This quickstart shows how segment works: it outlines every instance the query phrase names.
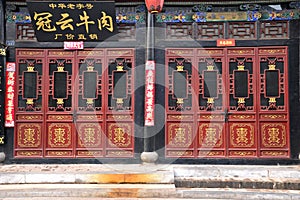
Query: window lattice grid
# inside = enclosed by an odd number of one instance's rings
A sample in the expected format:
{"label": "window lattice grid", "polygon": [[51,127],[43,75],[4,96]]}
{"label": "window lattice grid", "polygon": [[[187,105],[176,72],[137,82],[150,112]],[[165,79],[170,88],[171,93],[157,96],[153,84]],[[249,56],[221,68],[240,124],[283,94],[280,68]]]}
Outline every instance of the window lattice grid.
{"label": "window lattice grid", "polygon": [[285,39],[289,37],[289,32],[288,21],[268,21],[264,22],[261,22],[260,25],[260,39]]}
{"label": "window lattice grid", "polygon": [[175,40],[179,39],[184,40],[190,40],[194,37],[192,37],[193,28],[191,23],[187,23],[183,24],[179,23],[175,23],[173,24],[167,24],[166,27],[166,39]]}
{"label": "window lattice grid", "polygon": [[197,39],[204,40],[209,40],[213,39],[224,38],[225,33],[224,28],[224,23],[217,23],[213,22],[215,23],[199,23],[197,27]]}
{"label": "window lattice grid", "polygon": [[254,22],[229,22],[228,27],[228,36],[229,38],[238,39],[255,39],[257,38],[256,23]]}
{"label": "window lattice grid", "polygon": [[36,41],[35,33],[33,28],[31,24],[17,24],[16,27],[16,40],[32,41]]}

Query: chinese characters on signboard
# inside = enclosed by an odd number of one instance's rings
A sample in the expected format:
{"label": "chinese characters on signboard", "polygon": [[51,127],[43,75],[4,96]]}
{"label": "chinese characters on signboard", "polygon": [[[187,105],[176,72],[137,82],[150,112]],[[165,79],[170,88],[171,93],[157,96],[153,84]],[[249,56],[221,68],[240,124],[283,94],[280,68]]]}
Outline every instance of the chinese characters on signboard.
{"label": "chinese characters on signboard", "polygon": [[7,69],[6,70],[6,81],[5,106],[5,127],[14,127],[14,97],[15,79],[15,63],[11,62],[8,62],[6,65]]}
{"label": "chinese characters on signboard", "polygon": [[27,1],[27,3],[33,26],[35,30],[37,40],[41,42],[46,41],[102,41],[112,36],[117,33],[116,27],[115,10],[114,1],[87,1],[83,2],[73,1],[47,2],[49,1]]}
{"label": "chinese characters on signboard", "polygon": [[69,50],[83,49],[84,47],[83,41],[65,41],[64,44],[64,49]]}
{"label": "chinese characters on signboard", "polygon": [[218,47],[227,46],[235,46],[235,39],[218,39],[217,41],[217,45]]}
{"label": "chinese characters on signboard", "polygon": [[155,62],[153,61],[147,61],[146,65],[145,78],[145,126],[154,126],[154,118],[155,100]]}

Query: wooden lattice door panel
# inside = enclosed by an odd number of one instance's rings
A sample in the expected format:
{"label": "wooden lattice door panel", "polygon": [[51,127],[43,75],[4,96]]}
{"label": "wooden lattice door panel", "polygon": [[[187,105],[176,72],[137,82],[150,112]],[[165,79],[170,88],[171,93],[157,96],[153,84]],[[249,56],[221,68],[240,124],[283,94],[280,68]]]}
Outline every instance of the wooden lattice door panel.
{"label": "wooden lattice door panel", "polygon": [[228,112],[226,121],[228,121],[228,138],[231,138],[228,142],[228,157],[250,157],[257,156],[257,125],[256,123],[257,119],[256,104],[257,106],[256,77],[256,59],[255,61],[256,51],[254,48],[235,48],[227,50],[227,62],[228,66],[227,75],[228,75],[227,82],[227,90]]}
{"label": "wooden lattice door panel", "polygon": [[77,60],[76,65],[77,69],[75,81],[76,86],[73,92],[76,96],[74,115],[75,119],[76,135],[76,157],[102,157],[105,155],[104,148],[105,145],[104,138],[105,127],[104,122],[104,97],[105,93],[103,68],[105,64],[105,50],[99,49],[95,50],[77,51]]}
{"label": "wooden lattice door panel", "polygon": [[[166,72],[166,83],[167,87],[165,99],[167,103],[166,120],[166,157],[205,157],[216,158],[220,157],[235,158],[268,158],[273,157],[288,158],[290,154],[289,138],[288,84],[287,47],[264,47],[258,48],[247,47],[243,48],[205,49],[166,49],[166,64],[169,68]],[[193,99],[185,111],[184,106],[178,106],[174,100],[173,83],[180,79],[172,74],[172,67],[169,63],[175,63],[174,66],[180,66],[174,61],[178,60],[189,61],[192,68],[192,79],[186,79],[186,84],[195,91],[191,95]]]}
{"label": "wooden lattice door panel", "polygon": [[46,79],[48,88],[46,92],[47,99],[46,118],[46,129],[45,152],[45,157],[73,157],[74,155],[75,130],[73,122],[74,122],[74,97],[73,91],[75,83],[74,81],[75,77],[75,51],[51,50],[47,50],[47,73]]}
{"label": "wooden lattice door panel", "polygon": [[166,134],[165,138],[166,144],[166,156],[175,157],[192,157],[195,153],[195,127],[194,122],[195,120],[193,106],[195,103],[195,93],[193,90],[193,75],[194,71],[192,63],[193,61],[194,49],[179,50],[173,49],[169,51],[167,49],[166,66],[166,97],[165,95],[167,112],[166,119]]}
{"label": "wooden lattice door panel", "polygon": [[17,104],[15,138],[15,156],[22,158],[40,157],[57,158],[69,158],[122,157],[132,157],[134,153],[134,65],[134,49],[86,49],[82,51],[66,51],[58,49],[45,50],[17,49],[18,76],[16,106]]}
{"label": "wooden lattice door panel", "polygon": [[260,140],[260,157],[289,157],[290,153],[289,145],[290,141],[289,130],[289,125],[288,88],[288,65],[287,58],[288,52],[286,47],[271,47],[267,48],[258,48],[259,60],[260,78],[259,102],[260,118],[259,122]]}
{"label": "wooden lattice door panel", "polygon": [[196,85],[198,95],[197,134],[198,145],[197,148],[197,156],[202,157],[224,157],[226,154],[226,145],[225,140],[226,136],[225,118],[225,85],[224,81],[226,76],[225,65],[225,55],[223,49],[197,49],[196,59],[196,63],[198,74],[198,85]]}
{"label": "wooden lattice door panel", "polygon": [[106,157],[132,157],[134,154],[134,88],[134,51],[131,49],[108,50],[107,51],[107,68],[105,69],[107,77],[107,82],[106,87],[107,95],[105,96],[106,108],[106,132],[105,136],[106,142]]}
{"label": "wooden lattice door panel", "polygon": [[43,121],[44,115],[43,111],[44,101],[43,93],[44,89],[43,82],[44,71],[45,64],[44,55],[42,50],[25,50],[21,49],[16,51],[17,59],[17,84],[16,91],[17,93],[15,101],[16,103],[16,111],[15,142],[15,151],[14,153],[15,157],[42,157],[44,152],[43,151],[43,142],[44,138],[43,134],[44,130],[44,125]]}

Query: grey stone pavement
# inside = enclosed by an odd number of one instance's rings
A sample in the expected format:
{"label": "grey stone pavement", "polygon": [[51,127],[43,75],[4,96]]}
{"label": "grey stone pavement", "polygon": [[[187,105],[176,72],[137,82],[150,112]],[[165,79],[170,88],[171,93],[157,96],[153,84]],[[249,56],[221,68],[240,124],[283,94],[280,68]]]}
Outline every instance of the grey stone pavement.
{"label": "grey stone pavement", "polygon": [[131,199],[147,199],[151,200],[164,199],[229,199],[264,200],[300,200],[300,166],[296,165],[279,166],[269,165],[186,165],[159,164],[157,165],[151,164],[60,164],[4,164],[0,166],[0,199],[11,200],[15,199],[20,200],[47,200],[58,199],[69,200],[118,199],[130,200]]}

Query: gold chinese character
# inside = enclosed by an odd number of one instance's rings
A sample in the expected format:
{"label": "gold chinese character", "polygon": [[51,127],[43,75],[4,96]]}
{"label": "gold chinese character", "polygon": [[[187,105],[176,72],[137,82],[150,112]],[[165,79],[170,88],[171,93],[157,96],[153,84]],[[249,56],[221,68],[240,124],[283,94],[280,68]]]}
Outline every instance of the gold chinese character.
{"label": "gold chinese character", "polygon": [[59,3],[58,6],[58,8],[64,9],[67,8],[65,4],[61,3]]}
{"label": "gold chinese character", "polygon": [[93,7],[93,5],[89,3],[88,3],[84,6],[88,9],[92,9]]}
{"label": "gold chinese character", "polygon": [[114,139],[114,143],[119,144],[123,144],[125,143],[125,139],[124,135],[125,137],[125,132],[123,128],[116,128],[114,131],[115,136]]}
{"label": "gold chinese character", "polygon": [[56,4],[52,3],[48,5],[50,6],[49,7],[53,9],[54,9],[58,6]]}
{"label": "gold chinese character", "polygon": [[55,34],[55,38],[54,39],[56,40],[60,37],[62,37],[62,34]]}
{"label": "gold chinese character", "polygon": [[86,40],[85,35],[83,34],[78,34],[78,39],[81,40]]}
{"label": "gold chinese character", "polygon": [[236,130],[237,136],[237,143],[248,143],[248,139],[247,137],[248,133],[248,129],[242,128],[237,128],[237,132]]}
{"label": "gold chinese character", "polygon": [[276,144],[280,143],[280,139],[279,136],[280,132],[278,128],[270,128],[269,130],[268,128],[268,133],[270,137],[268,139],[269,144],[274,143],[278,143]]}
{"label": "gold chinese character", "polygon": [[175,128],[175,136],[174,141],[175,139],[175,144],[181,143],[185,143],[186,142],[185,133],[185,129],[183,128]]}
{"label": "gold chinese character", "polygon": [[98,39],[98,35],[96,34],[91,34],[89,35],[90,39],[93,39],[91,40],[96,39],[94,40]]}
{"label": "gold chinese character", "polygon": [[73,22],[73,19],[66,19],[70,16],[69,15],[68,13],[63,13],[61,14],[62,18],[57,22],[56,21],[57,26],[58,24],[62,30],[66,30],[64,29],[69,28],[72,30],[74,30],[74,28],[72,24],[69,24]]}
{"label": "gold chinese character", "polygon": [[105,12],[102,12],[102,16],[103,15],[99,20],[98,18],[98,26],[99,30],[102,30],[102,28],[105,28],[111,32],[113,32],[114,28],[113,25],[113,21],[111,16],[107,16]]}
{"label": "gold chinese character", "polygon": [[37,20],[36,24],[37,26],[37,30],[38,30],[42,29],[43,31],[50,32],[56,31],[56,27],[55,26],[51,26],[51,24],[52,20],[50,19],[53,15],[52,14],[47,12],[39,13],[35,12],[34,15],[34,20]]}
{"label": "gold chinese character", "polygon": [[206,128],[205,131],[206,129],[206,133],[205,144],[209,146],[214,146],[217,142],[217,132],[215,128]]}
{"label": "gold chinese character", "polygon": [[81,3],[77,4],[76,3],[76,8],[81,9],[83,9],[85,7],[84,4],[79,4]]}
{"label": "gold chinese character", "polygon": [[55,145],[57,143],[65,143],[65,137],[64,139],[65,134],[65,130],[61,128],[58,128],[54,130],[54,134],[55,136],[54,141]]}
{"label": "gold chinese character", "polygon": [[34,144],[36,139],[35,138],[35,130],[31,128],[27,128],[29,129],[25,129],[24,132],[24,137],[23,141],[25,145],[26,144],[31,143],[29,144]]}
{"label": "gold chinese character", "polygon": [[73,9],[71,10],[75,9],[75,4],[70,4],[72,3],[68,4],[67,5],[68,10],[69,9]]}
{"label": "gold chinese character", "polygon": [[75,36],[73,35],[75,34],[67,34],[65,35],[68,40],[73,40]]}
{"label": "gold chinese character", "polygon": [[76,27],[77,26],[85,25],[86,32],[89,33],[89,24],[95,24],[95,22],[93,21],[88,21],[89,17],[86,12],[87,11],[83,11],[83,15],[80,15],[80,20],[84,22],[80,23],[76,23]]}
{"label": "gold chinese character", "polygon": [[91,128],[85,128],[84,131],[84,142],[85,144],[89,143],[93,143],[91,144],[95,143],[95,129]]}

